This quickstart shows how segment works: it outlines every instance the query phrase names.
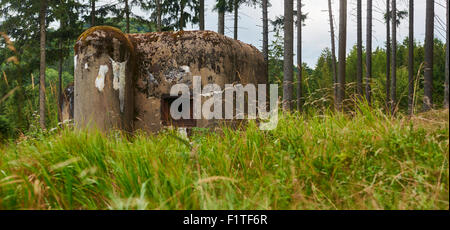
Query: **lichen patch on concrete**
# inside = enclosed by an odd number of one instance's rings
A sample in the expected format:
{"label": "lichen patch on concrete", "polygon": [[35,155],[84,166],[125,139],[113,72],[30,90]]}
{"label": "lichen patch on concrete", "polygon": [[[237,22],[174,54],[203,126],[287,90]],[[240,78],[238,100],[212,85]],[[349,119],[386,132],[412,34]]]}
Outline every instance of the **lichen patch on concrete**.
{"label": "lichen patch on concrete", "polygon": [[183,69],[186,73],[190,73],[191,71],[190,72],[190,67],[185,65],[180,67],[182,68],[180,69]]}
{"label": "lichen patch on concrete", "polygon": [[172,83],[178,83],[185,79],[189,77],[190,73],[190,69],[189,66],[183,66],[179,67],[175,67],[169,68],[168,69],[164,74],[164,77],[167,82]]}
{"label": "lichen patch on concrete", "polygon": [[76,72],[77,62],[78,55],[75,55],[74,58],[74,74]]}
{"label": "lichen patch on concrete", "polygon": [[99,71],[97,77],[95,81],[95,85],[99,92],[103,92],[104,87],[105,83],[105,78],[106,74],[108,71],[108,66],[106,65],[101,65],[99,69]]}
{"label": "lichen patch on concrete", "polygon": [[121,112],[123,112],[124,106],[124,102],[126,78],[126,69],[127,61],[121,62],[117,62],[110,58],[113,70],[113,89],[115,90],[119,90],[119,96],[120,108]]}

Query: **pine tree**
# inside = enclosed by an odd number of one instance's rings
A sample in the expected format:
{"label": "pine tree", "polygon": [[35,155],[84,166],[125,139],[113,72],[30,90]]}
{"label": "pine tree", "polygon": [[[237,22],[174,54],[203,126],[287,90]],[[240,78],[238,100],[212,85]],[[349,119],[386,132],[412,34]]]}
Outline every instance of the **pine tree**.
{"label": "pine tree", "polygon": [[293,80],[293,0],[284,0],[284,66],[283,95],[283,110],[287,111],[292,109],[291,105],[292,101],[293,85],[292,86]]}
{"label": "pine tree", "polygon": [[205,5],[204,0],[199,0],[199,30],[205,30]]}
{"label": "pine tree", "polygon": [[39,22],[40,28],[40,76],[39,93],[39,97],[40,125],[42,129],[46,129],[45,116],[45,81],[46,59],[46,22],[47,4],[47,0],[41,0],[40,3]]}
{"label": "pine tree", "polygon": [[339,65],[338,69],[337,90],[337,111],[343,111],[343,103],[345,96],[345,86],[346,64],[346,50],[347,28],[347,0],[340,0],[339,27]]}
{"label": "pine tree", "polygon": [[426,22],[425,29],[426,27],[425,38],[425,52],[424,75],[424,91],[423,106],[423,110],[426,111],[432,109],[433,101],[432,95],[433,87],[433,66],[434,32],[434,0],[426,0]]}
{"label": "pine tree", "polygon": [[390,12],[390,1],[392,0],[386,0],[386,18],[385,16],[386,24],[386,96],[387,108],[390,108],[391,104],[392,104],[390,91],[391,83],[390,71],[391,65],[391,39],[390,32],[391,34],[390,27],[390,17],[391,19]]}
{"label": "pine tree", "polygon": [[[199,11],[200,9],[198,0],[181,0],[179,1],[162,1],[160,6],[161,10],[161,15],[164,15],[164,25],[161,25],[162,29],[160,30],[183,30],[188,23],[197,24],[200,22],[199,17]],[[163,17],[158,15],[157,17]]]}
{"label": "pine tree", "polygon": [[268,52],[269,47],[268,43],[269,41],[268,34],[269,36],[268,21],[268,0],[262,0],[262,10],[263,30],[263,53],[265,64],[265,70],[267,82],[269,82],[268,68],[269,54],[269,50]]}
{"label": "pine tree", "polygon": [[331,0],[328,0],[328,4],[329,20],[330,27],[331,45],[332,64],[333,82],[334,96],[335,104],[335,108],[338,108],[337,101],[337,64],[336,55],[335,38],[334,25],[333,21],[332,8]]}
{"label": "pine tree", "polygon": [[409,51],[408,60],[408,85],[409,83],[408,92],[408,114],[411,115],[413,114],[414,90],[414,72],[413,74],[414,68],[414,0],[409,0],[409,38],[408,47]]}
{"label": "pine tree", "polygon": [[216,6],[215,8],[218,12],[218,33],[224,35],[225,33],[225,13],[227,10],[227,4],[225,0],[217,0]]}
{"label": "pine tree", "polygon": [[124,9],[126,17],[126,33],[130,33],[130,11],[129,7],[128,0],[124,0],[125,5],[125,9]]}
{"label": "pine tree", "polygon": [[90,14],[91,20],[91,24],[90,22],[91,27],[95,26],[96,10],[95,1],[97,0],[91,0],[91,10]]}
{"label": "pine tree", "polygon": [[356,76],[357,82],[357,94],[359,99],[361,99],[363,92],[362,71],[363,73],[362,62],[362,12],[362,0],[357,0],[357,67],[357,72]]}
{"label": "pine tree", "polygon": [[161,9],[161,3],[160,1],[162,0],[156,0],[156,5],[157,21],[157,31],[160,32],[161,32],[162,28],[162,24],[161,20],[162,16]]}
{"label": "pine tree", "polygon": [[302,74],[303,70],[302,65],[302,29],[303,23],[301,19],[302,17],[302,2],[301,0],[297,0],[297,69],[298,73],[297,80],[297,110],[301,111],[302,109],[302,82],[303,78]]}
{"label": "pine tree", "polygon": [[447,0],[446,3],[446,48],[446,54],[445,73],[445,81],[444,100],[444,108],[449,108],[449,48],[450,50],[449,43],[449,0]]}
{"label": "pine tree", "polygon": [[84,7],[78,0],[62,0],[60,1],[54,1],[50,2],[49,6],[52,10],[53,17],[55,21],[59,21],[60,25],[57,31],[50,32],[47,37],[49,41],[57,41],[57,53],[52,53],[52,49],[48,52],[47,59],[50,65],[51,64],[57,61],[58,65],[58,118],[60,122],[62,108],[63,90],[63,81],[62,77],[63,69],[63,64],[73,47],[73,40],[78,37],[78,35],[82,33],[84,22],[77,19]]}
{"label": "pine tree", "polygon": [[391,106],[390,104],[392,114],[396,114],[395,113],[397,109],[397,95],[396,90],[397,92],[397,72],[396,74],[397,68],[397,15],[397,11],[396,0],[392,0],[391,25],[392,29],[392,42],[391,69],[391,91],[390,95],[391,99]]}
{"label": "pine tree", "polygon": [[371,88],[372,68],[372,10],[373,12],[372,5],[372,0],[367,0],[367,31],[366,36],[367,34],[366,49],[366,89],[365,91],[366,95],[366,99],[369,104],[371,104],[372,99],[371,98]]}
{"label": "pine tree", "polygon": [[239,15],[238,10],[240,5],[240,1],[238,0],[233,0],[234,2],[233,1],[234,17],[234,35],[233,37],[236,41],[238,38],[238,25]]}

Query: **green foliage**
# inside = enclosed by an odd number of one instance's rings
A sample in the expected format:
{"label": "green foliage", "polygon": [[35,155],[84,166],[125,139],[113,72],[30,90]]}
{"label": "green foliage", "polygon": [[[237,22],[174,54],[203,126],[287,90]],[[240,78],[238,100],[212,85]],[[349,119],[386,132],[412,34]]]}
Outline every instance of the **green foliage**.
{"label": "green foliage", "polygon": [[284,53],[283,38],[280,34],[280,30],[277,30],[274,36],[274,39],[271,44],[269,44],[269,82],[273,84],[282,84],[283,74],[283,61]]}
{"label": "green foliage", "polygon": [[[130,18],[130,33],[144,33],[156,31],[156,26],[152,23],[147,21],[134,18]],[[119,21],[110,19],[112,20],[107,20],[104,24],[104,25],[108,25],[116,27],[122,30],[122,31],[126,31],[126,22],[122,20]]]}
{"label": "green foliage", "polygon": [[[2,139],[18,137],[22,133],[28,134],[35,131],[33,125],[37,117],[36,113],[39,109],[39,35],[38,14],[40,6],[31,1],[0,1],[0,15],[2,19],[0,23],[0,30],[9,36],[0,38],[0,99],[15,89],[13,94],[0,104],[0,116],[2,116]],[[65,0],[56,2],[50,2],[46,19],[47,25],[57,22],[60,26],[56,29],[48,27],[47,32],[46,59],[47,63],[46,76],[46,124],[50,129],[57,126],[58,102],[58,87],[59,77],[58,73],[59,65],[62,64],[62,89],[73,81],[73,45],[75,40],[82,31],[84,23],[80,18],[87,6],[73,0]],[[131,17],[130,22],[130,32],[147,32],[152,30],[153,24],[139,18]],[[105,24],[116,26],[125,31],[125,21],[112,17],[101,18]],[[99,15],[110,10],[107,5],[98,11]],[[17,58],[17,63],[9,61],[11,57]],[[14,42],[6,44],[8,39]],[[15,53],[10,46],[14,48]]]}
{"label": "green foliage", "polygon": [[277,128],[272,131],[260,131],[255,123],[251,122],[240,131],[224,128],[219,132],[197,132],[187,143],[174,131],[168,130],[156,135],[139,133],[132,137],[116,132],[105,134],[70,130],[69,126],[61,130],[47,131],[0,147],[0,209],[272,209],[436,209],[449,210],[449,175],[448,154],[449,142],[448,111],[434,112],[412,120],[386,117],[383,112],[361,105],[359,111],[352,117],[342,114],[326,113],[319,117],[315,111],[311,115],[283,114]]}
{"label": "green foliage", "polygon": [[[401,20],[405,19],[408,15],[408,11],[404,10],[398,10],[398,9],[396,10],[397,16],[396,14],[397,19],[396,26],[397,24],[397,28],[401,23]],[[386,23],[388,19],[391,20],[393,11],[392,9],[389,13],[384,13],[383,17],[384,19],[384,23]]]}
{"label": "green foliage", "polygon": [[162,14],[164,15],[163,22],[164,30],[183,30],[187,23],[191,22],[195,24],[199,23],[199,11],[198,4],[199,6],[198,0],[178,0],[176,1],[162,1]]}
{"label": "green foliage", "polygon": [[[322,53],[318,60],[312,75],[315,82],[309,84],[315,96],[310,96],[309,104],[321,99],[325,102],[325,107],[332,107],[333,93],[332,87],[333,83],[332,78],[331,64],[332,60],[330,51],[327,47]],[[374,103],[383,107],[386,103],[386,53],[384,49],[378,47],[373,53],[372,57],[373,65],[372,87]],[[408,37],[400,44],[398,44],[397,69],[397,90],[400,111],[407,112],[408,103],[408,74],[407,70],[408,64]],[[443,95],[445,76],[445,44],[436,38],[434,50],[433,97],[436,109],[442,107]],[[416,112],[420,112],[419,108],[422,108],[423,88],[423,67],[420,69],[424,59],[424,48],[422,44],[415,44],[414,51],[414,72],[416,89],[415,98],[415,104]],[[351,98],[356,94],[356,66],[357,58],[356,45],[350,51],[347,57],[346,77],[347,89],[346,95]],[[363,73],[365,77],[365,52],[363,49]]]}
{"label": "green foliage", "polygon": [[4,141],[8,137],[11,135],[12,126],[11,123],[7,117],[3,115],[0,115],[0,142]]}
{"label": "green foliage", "polygon": [[[278,30],[284,30],[284,15],[279,15],[281,16],[276,16],[274,20],[270,20],[270,22],[272,25],[274,29],[274,33],[275,32]],[[302,10],[301,20],[302,26],[306,25],[304,23],[308,16],[308,13],[306,13]],[[298,20],[298,17],[296,7],[295,8],[294,12],[293,10],[294,22],[295,26],[297,26],[299,18]],[[302,4],[302,8],[304,5],[305,4]]]}
{"label": "green foliage", "polygon": [[[108,14],[97,19],[97,25],[104,25],[116,27],[120,29],[121,31],[126,32],[126,28],[125,11],[124,5],[120,4],[113,4],[111,5],[105,5],[101,8],[100,12],[107,12]],[[137,15],[130,11],[130,33],[144,33],[149,32],[156,31],[155,23],[149,20]],[[141,6],[145,9],[148,9],[146,5],[142,2],[138,1],[129,1],[130,7],[134,5]],[[86,24],[84,28],[87,29],[90,25]],[[89,19],[90,15],[87,15],[85,19]]]}
{"label": "green foliage", "polygon": [[[18,134],[23,133],[27,135],[37,132],[38,127],[40,126],[33,123],[38,122],[39,98],[39,88],[38,81],[39,83],[38,71],[35,71],[35,73],[29,76],[28,82],[31,82],[23,87],[23,91],[25,98],[25,102],[21,105],[23,117],[26,122],[24,130],[18,127],[17,106],[17,91],[14,92],[13,96],[6,99],[0,106],[0,114],[3,118],[0,125],[1,126],[0,131],[3,135],[0,134],[4,138],[12,137],[15,138]],[[58,123],[58,107],[57,109],[58,101],[58,93],[57,89],[58,79],[58,71],[51,68],[47,68],[46,73],[46,117],[48,118],[46,121],[47,127],[56,127]],[[8,87],[3,79],[0,82],[0,97],[1,97],[18,84],[11,80]],[[62,76],[63,82],[63,87],[67,85],[73,81],[73,77],[71,73],[63,72]],[[32,75],[35,80],[32,80]]]}

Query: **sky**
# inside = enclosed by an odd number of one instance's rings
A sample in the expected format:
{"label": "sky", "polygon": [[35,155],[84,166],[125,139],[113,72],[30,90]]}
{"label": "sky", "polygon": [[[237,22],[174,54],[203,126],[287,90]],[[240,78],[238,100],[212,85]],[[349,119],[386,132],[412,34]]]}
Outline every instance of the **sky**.
{"label": "sky", "polygon": [[[303,12],[308,14],[303,31],[303,39],[302,43],[303,51],[303,61],[313,68],[323,49],[330,47],[330,39],[327,0],[301,0],[304,5]],[[255,7],[243,5],[240,9],[238,39],[246,43],[252,44],[260,50],[262,46],[262,11],[260,7]],[[373,0],[373,51],[377,47],[383,47],[385,42],[386,32],[383,16],[386,6],[386,0]],[[347,52],[351,49],[356,42],[356,0],[348,0]],[[425,0],[415,0],[415,39],[423,43],[425,32]],[[445,22],[445,0],[435,0],[435,37],[445,41],[445,36],[444,28]],[[217,31],[217,12],[212,10],[214,6],[215,0],[205,0],[205,26],[207,30]],[[273,19],[277,16],[284,14],[283,0],[271,0],[271,6],[268,10],[269,14],[269,19]],[[225,35],[233,38],[233,13],[226,13]],[[397,31],[398,35],[397,40],[402,41],[408,34],[408,17],[402,21],[400,26]],[[336,37],[338,34],[338,22],[339,0],[332,0],[332,4]],[[365,27],[366,23],[366,2],[368,1],[363,0],[363,43],[365,43],[366,31]],[[398,10],[408,10],[408,0],[397,0],[397,6]],[[146,13],[136,9],[131,9],[137,14],[145,17]],[[188,25],[187,30],[197,30],[199,25]],[[270,33],[269,38],[269,44],[273,39],[274,33]],[[296,37],[294,43],[294,51],[296,51]],[[109,2],[106,0],[100,0],[100,2]]]}

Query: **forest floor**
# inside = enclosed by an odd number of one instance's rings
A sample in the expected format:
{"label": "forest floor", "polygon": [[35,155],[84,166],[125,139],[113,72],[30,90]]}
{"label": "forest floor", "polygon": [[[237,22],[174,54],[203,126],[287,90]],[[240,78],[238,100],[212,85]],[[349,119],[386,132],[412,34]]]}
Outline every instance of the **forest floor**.
{"label": "forest floor", "polygon": [[347,115],[328,113],[320,116],[292,114],[282,115],[276,129],[272,131],[260,131],[255,123],[251,122],[242,130],[221,129],[220,133],[198,129],[189,140],[185,140],[175,131],[167,130],[155,135],[140,133],[129,138],[118,132],[107,134],[60,129],[24,136],[20,139],[0,145],[0,209],[209,209],[361,209],[449,209],[449,110],[434,111],[418,115],[410,119],[400,115],[394,119],[377,110],[363,109],[355,115]]}

